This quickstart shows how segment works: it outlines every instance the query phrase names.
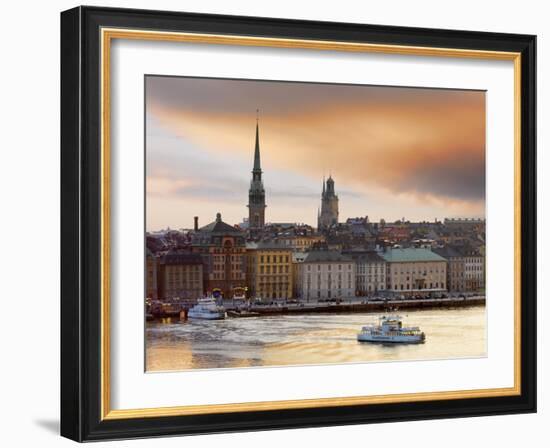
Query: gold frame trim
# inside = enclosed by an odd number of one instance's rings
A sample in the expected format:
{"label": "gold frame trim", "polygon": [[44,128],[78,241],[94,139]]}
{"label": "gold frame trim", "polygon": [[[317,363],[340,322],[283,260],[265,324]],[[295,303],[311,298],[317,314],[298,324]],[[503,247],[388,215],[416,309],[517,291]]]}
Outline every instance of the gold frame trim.
{"label": "gold frame trim", "polygon": [[[430,47],[293,39],[265,38],[258,37],[189,33],[148,31],[132,29],[101,28],[101,185],[101,295],[101,420],[175,416],[270,410],[299,409],[322,407],[475,398],[521,395],[521,263],[521,72],[521,53]],[[514,387],[503,388],[383,395],[238,403],[211,405],[199,405],[115,410],[110,408],[110,355],[110,149],[110,52],[112,39],[122,39],[268,47],[305,49],[330,51],[362,52],[405,55],[502,60],[514,61],[514,161],[515,181],[514,208],[515,212],[514,225],[514,270],[515,274],[514,307]]]}

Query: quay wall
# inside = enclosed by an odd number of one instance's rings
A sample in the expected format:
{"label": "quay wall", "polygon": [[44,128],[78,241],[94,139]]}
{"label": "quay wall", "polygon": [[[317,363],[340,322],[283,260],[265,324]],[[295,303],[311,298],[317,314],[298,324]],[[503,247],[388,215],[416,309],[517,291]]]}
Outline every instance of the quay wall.
{"label": "quay wall", "polygon": [[323,305],[317,304],[313,306],[304,305],[284,306],[255,306],[249,307],[251,311],[264,315],[298,314],[315,313],[358,313],[409,309],[410,310],[418,309],[449,308],[476,306],[485,305],[486,301],[484,297],[474,297],[476,298],[458,299],[394,300],[382,301],[372,301],[358,304],[334,303]]}

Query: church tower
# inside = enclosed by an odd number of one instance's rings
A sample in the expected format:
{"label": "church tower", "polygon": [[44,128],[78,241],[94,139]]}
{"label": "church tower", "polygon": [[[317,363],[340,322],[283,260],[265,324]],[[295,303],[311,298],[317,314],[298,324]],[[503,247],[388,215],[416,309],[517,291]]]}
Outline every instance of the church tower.
{"label": "church tower", "polygon": [[256,131],[256,135],[254,157],[254,163],[252,173],[252,179],[250,184],[248,208],[249,208],[249,230],[258,230],[263,228],[265,223],[265,210],[266,206],[265,201],[265,192],[262,180],[262,173],[260,161],[259,128],[258,120],[257,118]]}
{"label": "church tower", "polygon": [[338,208],[338,197],[335,193],[334,181],[330,175],[327,181],[323,180],[323,185],[321,203],[321,209],[318,218],[318,230],[322,231],[327,229],[334,225],[338,224],[338,217],[339,213]]}

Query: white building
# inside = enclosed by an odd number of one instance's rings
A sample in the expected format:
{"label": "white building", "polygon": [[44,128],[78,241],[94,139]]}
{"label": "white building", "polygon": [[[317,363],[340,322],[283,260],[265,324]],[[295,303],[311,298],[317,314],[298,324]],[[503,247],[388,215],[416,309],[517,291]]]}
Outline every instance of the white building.
{"label": "white building", "polygon": [[354,297],[356,289],[356,280],[355,263],[352,258],[337,251],[327,250],[321,250],[317,251],[309,251],[301,265],[301,284],[300,288],[302,300],[311,301]]}
{"label": "white building", "polygon": [[354,255],[350,254],[356,263],[356,289],[358,294],[362,296],[373,295],[386,289],[386,261],[374,251],[369,251]]}
{"label": "white building", "polygon": [[464,258],[464,276],[465,290],[474,292],[485,288],[484,270],[484,256],[474,250],[465,250],[463,254]]}

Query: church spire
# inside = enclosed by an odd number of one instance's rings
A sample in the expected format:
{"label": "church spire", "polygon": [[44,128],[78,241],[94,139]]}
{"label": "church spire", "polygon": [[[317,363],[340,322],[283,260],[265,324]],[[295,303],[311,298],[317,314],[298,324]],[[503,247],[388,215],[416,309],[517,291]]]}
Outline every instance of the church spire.
{"label": "church spire", "polygon": [[260,155],[259,134],[259,120],[258,113],[259,115],[259,110],[257,110],[257,114],[256,133],[255,143],[254,162],[253,171],[260,172],[261,172]]}
{"label": "church spire", "polygon": [[262,173],[260,161],[259,128],[259,120],[258,116],[259,110],[257,110],[256,137],[255,141],[254,162],[252,173],[252,179],[250,184],[248,208],[249,208],[249,229],[254,232],[263,228],[265,223],[265,210],[266,206],[265,201],[265,192],[262,180]]}

